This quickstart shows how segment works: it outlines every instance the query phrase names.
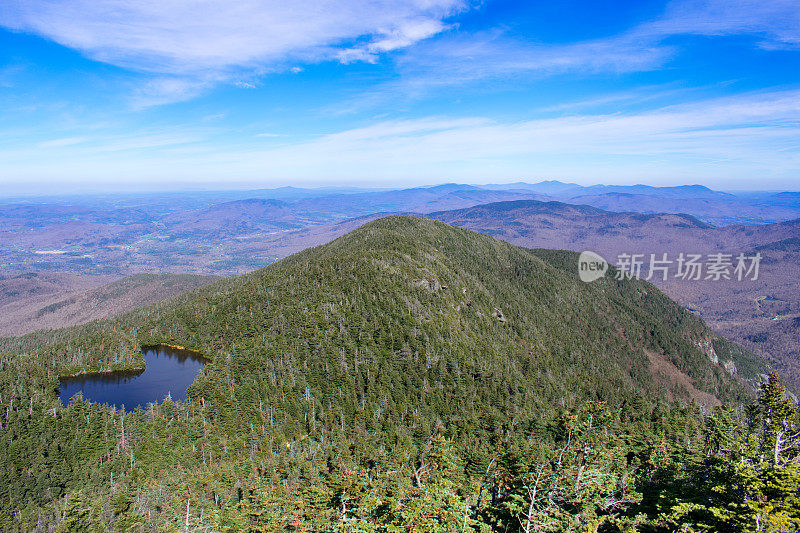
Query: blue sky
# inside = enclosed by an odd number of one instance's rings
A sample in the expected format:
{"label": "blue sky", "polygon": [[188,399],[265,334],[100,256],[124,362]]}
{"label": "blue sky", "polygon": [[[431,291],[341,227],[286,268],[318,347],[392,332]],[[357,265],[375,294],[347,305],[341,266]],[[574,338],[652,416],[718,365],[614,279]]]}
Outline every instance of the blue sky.
{"label": "blue sky", "polygon": [[5,192],[340,185],[399,186],[444,182],[487,183],[556,179],[581,183],[705,184],[718,189],[798,189],[800,184],[800,4],[796,0],[554,1],[344,0],[289,3],[270,0],[172,0],[3,0],[0,9],[0,184]]}

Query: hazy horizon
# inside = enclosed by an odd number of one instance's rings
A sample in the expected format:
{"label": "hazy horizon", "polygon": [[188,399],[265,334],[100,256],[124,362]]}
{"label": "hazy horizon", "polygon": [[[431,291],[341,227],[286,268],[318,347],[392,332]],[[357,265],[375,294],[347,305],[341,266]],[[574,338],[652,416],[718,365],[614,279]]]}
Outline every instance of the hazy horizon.
{"label": "hazy horizon", "polygon": [[258,183],[190,185],[166,184],[160,187],[130,184],[126,187],[114,187],[110,185],[87,184],[83,186],[74,186],[61,190],[43,191],[39,188],[19,188],[7,187],[0,191],[0,199],[13,200],[31,198],[41,198],[45,199],[100,196],[198,194],[263,192],[295,189],[298,190],[323,192],[329,190],[331,194],[344,193],[394,191],[417,188],[428,188],[446,185],[462,185],[478,187],[506,186],[519,183],[529,185],[552,182],[587,187],[624,187],[647,186],[661,188],[699,186],[706,187],[714,191],[735,194],[747,194],[791,192],[800,192],[800,184],[785,188],[718,188],[699,183],[652,184],[644,182],[620,183],[609,182],[605,183],[552,180],[512,180],[502,182],[487,183],[475,182],[447,181],[424,183],[413,185],[396,183],[379,186],[371,186],[367,184],[357,184],[335,183],[302,185]]}

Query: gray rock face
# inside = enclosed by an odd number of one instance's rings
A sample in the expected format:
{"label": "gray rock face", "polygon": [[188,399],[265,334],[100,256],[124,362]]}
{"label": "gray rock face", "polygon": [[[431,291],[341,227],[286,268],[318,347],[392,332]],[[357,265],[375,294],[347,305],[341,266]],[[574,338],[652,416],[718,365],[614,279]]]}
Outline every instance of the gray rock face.
{"label": "gray rock face", "polygon": [[427,280],[429,279],[416,279],[412,281],[413,285],[424,289],[430,292],[437,292],[445,288],[437,279]]}
{"label": "gray rock face", "polygon": [[719,358],[714,349],[713,344],[711,340],[706,340],[695,343],[701,351],[708,356],[711,361],[715,364],[719,364]]}

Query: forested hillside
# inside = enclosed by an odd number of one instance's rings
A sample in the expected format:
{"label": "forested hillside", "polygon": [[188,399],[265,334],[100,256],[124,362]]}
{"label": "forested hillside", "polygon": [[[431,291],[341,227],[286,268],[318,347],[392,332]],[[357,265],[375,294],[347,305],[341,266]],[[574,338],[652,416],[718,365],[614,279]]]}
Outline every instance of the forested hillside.
{"label": "forested hillside", "polygon": [[[372,222],[329,244],[300,253],[251,274],[218,282],[114,319],[0,342],[0,447],[0,523],[3,530],[128,531],[187,530],[214,531],[742,531],[798,529],[795,411],[783,398],[776,375],[765,385],[766,370],[758,358],[710,332],[701,321],[645,282],[606,278],[588,285],[578,281],[573,253],[528,250],[432,220],[395,216]],[[189,391],[190,400],[124,413],[78,401],[63,409],[53,394],[58,374],[137,367],[142,345],[170,343],[198,350],[212,360]]]}
{"label": "forested hillside", "polygon": [[[481,205],[464,209],[430,214],[434,218],[467,229],[478,231],[522,247],[567,249],[580,252],[589,249],[617,265],[624,254],[642,254],[643,262],[641,278],[649,279],[673,299],[697,314],[716,332],[740,344],[764,358],[770,366],[778,370],[789,387],[800,391],[800,284],[800,219],[765,225],[713,227],[689,215],[662,213],[658,214],[614,213],[587,206],[578,206],[555,202],[516,201]],[[695,279],[677,275],[677,269],[664,276],[648,270],[653,258],[666,257],[674,262],[682,253],[701,254],[707,258],[716,253],[729,254],[733,259],[741,253],[750,257],[761,254],[758,276],[742,279],[732,275],[729,279],[705,276]]]}

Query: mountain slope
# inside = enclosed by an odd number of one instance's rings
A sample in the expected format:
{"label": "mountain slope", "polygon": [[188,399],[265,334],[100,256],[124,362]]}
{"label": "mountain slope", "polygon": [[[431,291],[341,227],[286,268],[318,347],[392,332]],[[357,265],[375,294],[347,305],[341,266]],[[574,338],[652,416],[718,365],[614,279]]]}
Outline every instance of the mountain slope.
{"label": "mountain slope", "polygon": [[378,212],[408,212],[425,213],[447,209],[462,208],[489,202],[523,199],[540,199],[541,195],[526,191],[510,191],[481,189],[470,185],[456,184],[444,184],[431,187],[422,187],[389,191],[334,195],[298,201],[292,205],[293,209],[310,217],[317,216],[325,216],[331,219],[342,219],[372,214]]}
{"label": "mountain slope", "polygon": [[688,213],[714,225],[774,223],[800,217],[797,202],[792,200],[792,193],[766,194],[733,194],[712,190],[702,185],[686,185],[670,187],[658,187],[643,185],[596,185],[586,187],[574,184],[555,181],[547,181],[533,184],[520,183],[505,185],[493,185],[487,187],[532,192],[548,195],[549,199],[575,204],[591,205],[606,210],[645,213]]}
{"label": "mountain slope", "polygon": [[758,279],[712,279],[686,280],[674,277],[677,271],[674,263],[667,280],[656,275],[652,281],[678,302],[700,314],[713,329],[762,356],[783,375],[787,382],[800,390],[800,346],[797,323],[800,318],[800,289],[796,281],[800,275],[800,248],[796,243],[800,235],[800,220],[752,226],[738,225],[719,227],[710,226],[689,215],[620,213],[609,212],[586,206],[576,206],[554,202],[523,201],[488,204],[465,209],[430,214],[435,218],[458,226],[488,234],[519,246],[567,249],[577,251],[592,250],[615,264],[620,254],[642,254],[645,277],[650,255],[660,258],[665,254],[674,262],[681,253],[711,254],[724,253],[734,258],[741,253],[751,256],[758,252],[762,255]]}
{"label": "mountain slope", "polygon": [[680,240],[689,251],[703,247],[710,226],[690,215],[661,213],[657,214],[643,214],[628,212],[613,212],[586,205],[575,205],[557,202],[518,201],[486,204],[464,209],[433,213],[431,217],[461,227],[488,234],[519,246],[546,248],[568,249],[579,251],[589,249],[608,254],[607,258],[612,259],[615,254],[645,251],[631,248],[638,243],[645,243],[656,252],[659,245]]}
{"label": "mountain slope", "polygon": [[43,328],[62,328],[112,316],[163,300],[210,283],[218,278],[214,276],[183,274],[138,274],[109,282],[106,278],[95,279],[87,277],[76,279],[87,283],[69,285],[72,280],[66,275],[40,275],[32,274],[0,280],[0,332],[0,336],[21,335]]}
{"label": "mountain slope", "polygon": [[309,220],[298,214],[285,202],[279,200],[254,198],[221,203],[201,210],[178,213],[161,219],[169,235],[183,238],[200,235],[224,237],[228,238],[255,232],[273,232],[300,228],[315,223],[319,223],[319,220]]}

